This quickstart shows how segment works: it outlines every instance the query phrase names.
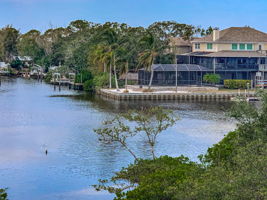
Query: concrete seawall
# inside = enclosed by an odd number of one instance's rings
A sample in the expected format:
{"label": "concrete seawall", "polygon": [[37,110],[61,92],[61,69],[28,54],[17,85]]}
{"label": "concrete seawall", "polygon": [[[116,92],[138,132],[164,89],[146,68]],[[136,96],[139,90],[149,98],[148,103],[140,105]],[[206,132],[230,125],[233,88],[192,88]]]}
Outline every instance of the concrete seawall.
{"label": "concrete seawall", "polygon": [[120,101],[141,100],[183,100],[204,101],[221,101],[219,100],[229,101],[234,97],[240,97],[238,96],[249,97],[253,97],[255,96],[255,92],[251,92],[251,90],[249,93],[243,92],[237,93],[239,92],[220,92],[212,93],[206,92],[196,93],[198,92],[190,93],[149,93],[151,92],[143,93],[118,93],[105,89],[101,89],[97,91],[98,94],[109,99],[117,100]]}

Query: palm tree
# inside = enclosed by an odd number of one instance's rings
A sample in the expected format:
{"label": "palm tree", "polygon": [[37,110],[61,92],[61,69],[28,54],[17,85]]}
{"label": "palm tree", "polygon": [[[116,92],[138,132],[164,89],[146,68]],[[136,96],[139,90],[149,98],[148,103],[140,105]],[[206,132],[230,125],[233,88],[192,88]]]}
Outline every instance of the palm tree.
{"label": "palm tree", "polygon": [[111,85],[111,80],[112,66],[113,64],[113,68],[115,80],[116,89],[119,90],[117,77],[117,73],[116,62],[118,61],[116,57],[117,50],[119,46],[118,42],[119,40],[119,36],[114,29],[110,28],[109,28],[105,30],[104,31],[102,34],[103,41],[106,48],[106,55],[109,60],[110,68],[110,83]]}
{"label": "palm tree", "polygon": [[92,52],[93,59],[93,63],[95,64],[99,63],[103,64],[103,68],[102,67],[101,71],[103,70],[103,72],[107,72],[107,65],[108,59],[106,46],[102,44],[97,44],[99,45],[96,45]]}
{"label": "palm tree", "polygon": [[154,73],[152,65],[153,65],[155,60],[156,56],[158,56],[160,52],[163,48],[162,44],[161,46],[161,41],[154,36],[151,32],[147,32],[145,36],[140,40],[140,44],[145,47],[144,48],[144,49],[139,55],[139,64],[145,67],[145,69],[151,72],[149,84],[149,90],[151,87]]}

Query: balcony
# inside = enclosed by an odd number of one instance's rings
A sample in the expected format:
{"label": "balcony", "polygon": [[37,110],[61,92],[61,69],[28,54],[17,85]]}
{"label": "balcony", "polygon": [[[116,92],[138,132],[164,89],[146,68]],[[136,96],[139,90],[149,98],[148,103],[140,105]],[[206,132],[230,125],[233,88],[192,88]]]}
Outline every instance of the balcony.
{"label": "balcony", "polygon": [[259,67],[259,71],[263,71],[266,72],[267,70],[267,64],[260,64]]}

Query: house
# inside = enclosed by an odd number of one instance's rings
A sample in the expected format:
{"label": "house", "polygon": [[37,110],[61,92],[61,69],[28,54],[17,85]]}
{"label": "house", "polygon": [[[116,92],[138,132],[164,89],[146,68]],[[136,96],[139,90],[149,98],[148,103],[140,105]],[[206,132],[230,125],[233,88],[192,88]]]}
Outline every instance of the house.
{"label": "house", "polygon": [[[249,27],[233,27],[222,30],[214,30],[211,35],[199,38],[195,38],[191,41],[192,47],[192,52],[177,54],[177,65],[170,67],[170,65],[160,65],[162,73],[154,73],[153,84],[165,84],[167,83],[158,80],[168,80],[169,85],[175,83],[177,73],[178,84],[186,83],[191,84],[202,84],[203,76],[207,73],[215,73],[221,75],[221,83],[225,79],[240,79],[251,80],[256,84],[261,81],[267,80],[267,34],[265,33]],[[140,80],[145,80],[142,82],[147,82],[147,77],[151,77],[140,72]],[[158,65],[154,65],[153,69],[158,69]],[[185,65],[187,68],[187,73],[184,69]]]}
{"label": "house", "polygon": [[[177,55],[178,63],[184,63],[201,65],[213,71],[213,73],[220,74],[222,80],[227,79],[239,79],[252,80],[256,81],[256,79],[267,79],[267,77],[265,73],[267,61],[267,34],[265,33],[249,27],[232,27],[220,31],[215,29],[212,34],[205,37],[199,38],[192,41],[192,52],[185,54]],[[257,72],[261,72],[261,77],[256,77]]]}
{"label": "house", "polygon": [[192,45],[190,41],[188,40],[186,40],[180,37],[170,37],[169,40],[170,40],[169,45],[170,48],[167,51],[167,53],[180,54],[188,53],[192,51]]}
{"label": "house", "polygon": [[13,60],[17,60],[21,61],[24,67],[30,67],[28,66],[32,65],[33,61],[32,57],[28,56],[13,56],[12,60],[13,58]]}
{"label": "house", "polygon": [[9,66],[10,65],[4,62],[0,62],[0,74],[5,74],[9,73],[8,70]]}

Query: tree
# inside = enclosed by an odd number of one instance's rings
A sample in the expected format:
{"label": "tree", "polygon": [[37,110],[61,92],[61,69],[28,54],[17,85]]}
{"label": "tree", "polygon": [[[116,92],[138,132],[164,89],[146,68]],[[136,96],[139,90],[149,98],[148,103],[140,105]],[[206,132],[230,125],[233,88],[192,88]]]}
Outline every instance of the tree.
{"label": "tree", "polygon": [[149,89],[150,89],[152,84],[154,71],[153,70],[153,66],[155,59],[164,48],[162,44],[158,38],[154,36],[151,32],[148,31],[144,37],[140,40],[140,45],[144,47],[144,49],[139,55],[139,64],[145,67],[151,74],[150,73]]}
{"label": "tree", "polygon": [[9,62],[13,59],[11,58],[17,54],[17,40],[19,36],[19,31],[14,28],[11,26],[6,26],[5,28],[1,29],[2,41],[2,48],[3,53],[4,61]]}
{"label": "tree", "polygon": [[99,185],[95,185],[96,190],[106,190],[117,195],[115,200],[134,200],[138,199],[153,200],[157,199],[176,200],[209,199],[219,199],[223,200],[234,199],[257,200],[266,198],[267,190],[267,164],[267,137],[266,132],[267,116],[267,93],[264,92],[259,94],[262,100],[261,108],[256,107],[246,102],[236,103],[231,109],[230,116],[234,117],[238,122],[236,130],[230,133],[220,142],[209,149],[205,156],[200,156],[200,163],[194,162],[183,156],[175,158],[164,156],[150,160],[146,160],[138,159],[132,164],[118,172],[109,180],[102,180]]}
{"label": "tree", "polygon": [[6,192],[6,189],[0,189],[0,200],[9,200],[7,198],[8,196]]}
{"label": "tree", "polygon": [[[154,107],[150,108],[144,108],[140,110],[132,110],[125,114],[118,115],[114,119],[103,122],[104,128],[96,129],[95,131],[100,137],[100,141],[109,142],[118,142],[133,156],[136,161],[138,158],[134,152],[129,148],[129,144],[127,143],[127,139],[141,133],[145,134],[148,144],[149,144],[152,158],[154,159],[156,158],[155,151],[155,147],[158,135],[168,128],[174,125],[177,119],[171,111],[162,109],[161,107]],[[135,124],[134,128],[126,123],[126,121]]]}
{"label": "tree", "polygon": [[45,55],[44,49],[39,46],[37,41],[39,40],[41,34],[39,31],[35,30],[32,30],[24,34],[19,37],[17,46],[18,50],[18,54],[21,56],[31,56],[35,62],[41,64],[42,57]]}

